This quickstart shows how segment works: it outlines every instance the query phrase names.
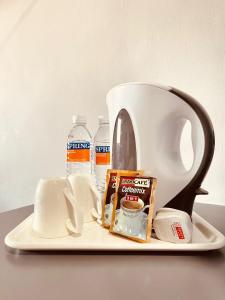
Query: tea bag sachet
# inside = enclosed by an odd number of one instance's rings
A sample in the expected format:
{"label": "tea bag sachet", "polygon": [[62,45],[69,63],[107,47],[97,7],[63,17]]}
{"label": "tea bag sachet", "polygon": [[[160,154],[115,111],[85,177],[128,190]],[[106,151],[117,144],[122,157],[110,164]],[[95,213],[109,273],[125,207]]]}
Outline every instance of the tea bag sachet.
{"label": "tea bag sachet", "polygon": [[118,176],[122,175],[135,176],[143,174],[143,170],[123,170],[109,169],[107,170],[106,181],[106,190],[104,196],[102,210],[102,226],[106,228],[109,228],[111,223],[113,209],[114,197],[115,197],[116,185],[118,178]]}
{"label": "tea bag sachet", "polygon": [[149,242],[151,234],[152,226],[152,220],[154,208],[154,195],[156,184],[156,178],[144,176],[131,176],[133,175],[125,176],[121,175],[118,179],[115,198],[111,224],[110,228],[110,232],[122,235],[139,242]]}

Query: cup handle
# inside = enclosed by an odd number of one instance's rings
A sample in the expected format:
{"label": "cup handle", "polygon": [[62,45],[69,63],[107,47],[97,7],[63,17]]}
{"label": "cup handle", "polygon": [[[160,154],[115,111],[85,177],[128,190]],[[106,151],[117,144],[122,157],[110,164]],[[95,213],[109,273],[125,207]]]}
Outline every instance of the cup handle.
{"label": "cup handle", "polygon": [[80,234],[82,232],[83,226],[83,214],[80,208],[79,207],[77,202],[74,196],[68,187],[64,189],[64,194],[70,203],[73,209],[73,214],[75,222],[75,227],[70,218],[69,217],[66,221],[66,226],[68,230],[74,233]]}
{"label": "cup handle", "polygon": [[97,211],[95,208],[92,208],[91,212],[93,217],[96,219],[102,218],[101,217],[101,216]]}
{"label": "cup handle", "polygon": [[142,208],[142,212],[146,209],[151,207],[149,206],[151,205],[147,205]]}
{"label": "cup handle", "polygon": [[90,189],[94,198],[94,206],[92,210],[92,215],[94,218],[99,219],[101,218],[102,208],[102,204],[101,195],[97,189],[94,183],[93,184],[93,180],[94,179],[90,178]]}

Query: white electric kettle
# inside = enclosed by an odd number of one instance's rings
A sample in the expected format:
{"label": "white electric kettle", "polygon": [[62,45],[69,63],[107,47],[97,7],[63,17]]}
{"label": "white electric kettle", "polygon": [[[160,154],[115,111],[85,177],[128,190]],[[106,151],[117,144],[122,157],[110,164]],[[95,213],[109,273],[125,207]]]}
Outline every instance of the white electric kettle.
{"label": "white electric kettle", "polygon": [[[204,109],[198,102],[188,95],[174,88],[160,86],[144,83],[126,83],[115,87],[108,92],[107,97],[107,102],[109,114],[111,143],[112,151],[112,167],[116,169],[140,169],[149,170],[153,176],[158,179],[157,193],[156,210],[164,206],[185,211],[191,216],[195,196],[198,194],[207,194],[207,192],[200,188],[202,182],[208,170],[213,156],[215,143],[213,127],[208,115]],[[194,156],[193,163],[191,169],[187,171],[183,164],[180,151],[180,141],[183,128],[187,120],[190,121],[192,129],[192,141]]]}

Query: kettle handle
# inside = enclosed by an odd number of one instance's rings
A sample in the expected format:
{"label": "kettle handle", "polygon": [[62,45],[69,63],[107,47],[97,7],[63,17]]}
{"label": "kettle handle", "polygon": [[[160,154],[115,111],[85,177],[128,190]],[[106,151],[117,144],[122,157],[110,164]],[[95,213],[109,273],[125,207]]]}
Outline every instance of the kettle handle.
{"label": "kettle handle", "polygon": [[[170,92],[179,97],[191,107],[196,114],[201,124],[203,132],[204,138],[204,146],[202,159],[200,164],[194,176],[190,182],[171,200],[167,203],[165,207],[169,207],[186,211],[190,216],[192,213],[193,206],[196,195],[201,193],[201,184],[204,178],[207,173],[212,160],[214,154],[215,142],[215,138],[213,126],[211,121],[205,109],[193,98],[185,93],[178,90],[179,89],[171,88]],[[198,130],[196,123],[192,120],[191,116],[187,116],[191,123],[192,127],[192,142],[195,158],[194,156],[194,160],[193,167],[195,167],[195,162],[197,162],[197,157],[199,149],[197,145],[198,136],[196,134]],[[205,191],[201,194],[206,194]]]}

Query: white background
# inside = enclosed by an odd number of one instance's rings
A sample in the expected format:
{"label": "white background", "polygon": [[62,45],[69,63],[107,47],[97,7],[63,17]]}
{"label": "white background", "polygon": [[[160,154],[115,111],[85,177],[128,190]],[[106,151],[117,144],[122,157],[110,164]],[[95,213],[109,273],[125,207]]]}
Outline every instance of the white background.
{"label": "white background", "polygon": [[93,133],[96,128],[96,119],[98,114],[106,114],[105,95],[110,88],[117,84],[130,81],[149,81],[174,86],[188,93],[200,101],[207,110],[214,124],[216,136],[216,148],[213,163],[202,187],[210,191],[209,195],[197,199],[201,201],[225,205],[225,86],[224,82],[225,68],[224,64],[225,50],[225,0],[158,0],[152,1],[88,0],[63,0],[1,0],[0,5],[0,159],[0,211],[18,207],[32,203],[36,184],[40,177],[52,175],[64,175],[65,146],[67,134],[71,126],[71,114],[76,113],[85,113],[89,121],[88,125]]}

